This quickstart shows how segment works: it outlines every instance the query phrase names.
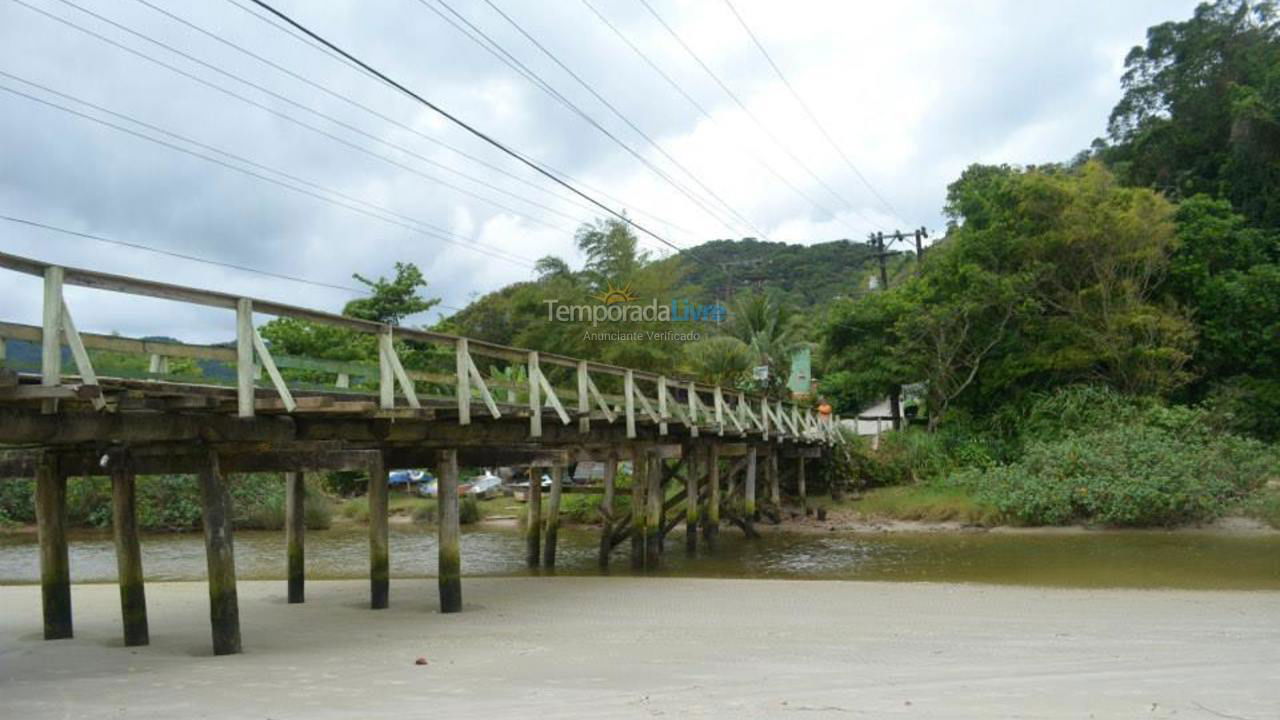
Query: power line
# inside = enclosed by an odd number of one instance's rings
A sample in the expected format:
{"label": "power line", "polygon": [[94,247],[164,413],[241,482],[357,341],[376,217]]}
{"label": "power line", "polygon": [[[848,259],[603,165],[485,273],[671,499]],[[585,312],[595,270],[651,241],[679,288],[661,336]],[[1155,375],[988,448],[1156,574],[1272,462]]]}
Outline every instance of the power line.
{"label": "power line", "polygon": [[[359,65],[376,76],[383,82],[410,97],[471,134],[498,149],[625,223],[679,252],[681,248],[666,239],[611,208],[569,183],[561,179],[534,161],[517,152],[485,133],[472,126],[372,67],[306,27],[262,0],[250,0],[256,4],[302,32]],[[704,261],[691,255],[699,262]]]}
{"label": "power line", "polygon": [[[588,0],[582,0],[584,5],[643,61],[671,87],[709,121],[717,122],[712,114],[676,81],[658,65],[624,33],[605,16]],[[798,196],[826,215],[835,218],[837,214],[812,198],[751,150],[738,143],[743,152],[751,156],[759,166],[768,172],[785,185]]]}
{"label": "power line", "polygon": [[625,114],[605,98],[579,75],[568,66],[491,0],[484,0],[488,6],[559,67],[678,169],[691,179],[694,183],[728,211],[734,217],[745,224],[763,238],[767,240],[767,236],[747,218],[736,210],[705,184],[690,170],[672,156],[648,134],[641,129]]}
{"label": "power line", "polygon": [[[338,290],[358,295],[366,294],[367,290],[315,280],[197,256],[133,242],[116,239],[74,230],[15,216],[0,214],[1,220],[104,243],[176,258],[193,262],[230,269],[317,287]],[[437,307],[457,311],[462,309],[441,303],[437,303]]]}
{"label": "power line", "polygon": [[734,234],[731,224],[715,212],[702,200],[637,151],[615,135],[547,82],[444,0],[436,1],[457,19],[452,18],[425,0],[418,0],[421,5],[436,15],[563,106],[617,145],[639,162],[647,169],[681,194],[691,203]]}
{"label": "power line", "polygon": [[[440,142],[391,119],[298,73],[217,34],[195,24],[173,13],[146,0],[134,0],[139,3],[183,25],[297,80],[405,129],[443,146]],[[394,148],[433,166],[465,178],[480,185],[562,216],[573,221],[577,219],[536,202],[433,160],[402,146],[385,140],[333,117],[315,110],[309,110],[314,114],[386,146]],[[477,159],[471,158],[508,177],[563,202],[568,202],[578,208],[593,211],[588,206],[565,198],[545,188]],[[239,7],[233,0],[228,1]]]}
{"label": "power line", "polygon": [[712,79],[733,101],[764,134],[768,136],[784,153],[834,198],[874,227],[880,227],[877,223],[848,202],[824,181],[771,131],[767,128],[745,104],[711,69],[683,39],[657,12],[647,0],[640,0],[641,3],[655,19],[681,47]]}
{"label": "power line", "polygon": [[[328,193],[379,212],[423,226],[435,232],[450,236],[467,246],[473,242],[444,228],[392,210],[316,183],[286,172],[243,157],[217,147],[200,142],[158,126],[56,90],[0,69],[0,76],[6,77],[42,91],[71,101],[198,148],[209,151],[244,164],[285,178],[290,181]],[[500,248],[480,243],[475,244],[527,264],[533,261]]]}
{"label": "power line", "polygon": [[[371,151],[327,131],[308,124],[271,107],[223,87],[70,21],[29,5],[22,0],[13,1],[49,18],[170,71],[353,149],[413,173],[429,181],[439,184],[550,229],[565,230],[544,222],[523,212]],[[174,47],[84,8],[68,0],[58,0],[64,4],[141,39],[242,84],[381,144],[401,151],[426,163],[575,222],[575,218],[552,208],[443,165],[401,146],[382,139],[355,126],[333,117],[193,56]]]}
{"label": "power line", "polygon": [[[505,176],[543,192],[551,194],[549,190],[505,170],[476,156],[430,136],[364,105],[301,76],[296,76],[303,81],[345,102],[363,110],[405,131]],[[318,43],[271,18],[264,16],[234,0],[227,0],[228,3],[257,20],[273,28],[305,46],[356,70],[361,74],[377,80],[376,76]],[[695,233],[662,217],[632,205],[566,172],[543,162],[543,166],[558,175],[609,200],[669,227],[691,236]],[[439,13],[435,8],[428,6],[431,11]],[[442,15],[449,23],[454,22]]]}
{"label": "power line", "polygon": [[749,37],[810,120],[868,190],[886,206],[894,215],[898,215],[896,208],[879,192],[857,167],[820,121],[792,84],[788,80],[772,57],[736,9],[730,0],[725,0],[725,3]]}
{"label": "power line", "polygon": [[731,234],[736,232],[730,223],[710,208],[705,201],[602,125],[580,107],[571,101],[444,0],[435,1],[469,28],[465,29],[425,0],[419,0],[420,3],[519,74],[540,90],[547,94],[613,142],[708,215],[729,230]]}
{"label": "power line", "polygon": [[[496,252],[485,251],[488,246],[452,239],[427,223],[413,219],[414,225],[383,216],[379,212],[393,213],[370,203],[356,201],[379,210],[373,212],[320,194],[233,164],[145,134],[0,84],[0,90],[133,136],[250,176],[393,225],[492,257],[533,269],[533,265],[525,259],[495,248]],[[325,187],[324,191],[340,197],[351,197]],[[216,151],[241,162],[250,162],[223,151]],[[92,108],[91,104],[75,99],[74,100]],[[269,170],[281,175],[287,175],[281,171]],[[129,120],[145,127],[143,122]],[[24,81],[32,86],[43,87]]]}

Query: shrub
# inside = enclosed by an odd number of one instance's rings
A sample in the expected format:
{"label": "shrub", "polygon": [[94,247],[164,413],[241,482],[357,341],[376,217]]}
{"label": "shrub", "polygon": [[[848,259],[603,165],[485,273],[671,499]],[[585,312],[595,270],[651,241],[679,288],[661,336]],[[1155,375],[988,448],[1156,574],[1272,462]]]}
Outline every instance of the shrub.
{"label": "shrub", "polygon": [[1030,442],[1021,460],[985,471],[970,469],[956,474],[955,484],[973,491],[978,500],[995,506],[1006,520],[1029,525],[1053,525],[1090,521],[1115,526],[1155,526],[1209,520],[1221,515],[1229,505],[1261,486],[1276,469],[1276,453],[1256,441],[1208,431],[1201,414],[1194,410],[1157,408],[1147,413],[1142,424],[1117,425],[1059,440]]}
{"label": "shrub", "polygon": [[471,495],[467,495],[460,500],[459,513],[459,520],[460,524],[473,524],[477,522],[481,519],[481,513],[478,502],[475,497]]}
{"label": "shrub", "polygon": [[73,526],[110,527],[112,521],[111,502],[111,480],[103,477],[72,477],[67,480],[66,500],[67,518],[68,524]]}
{"label": "shrub", "polygon": [[14,478],[0,481],[0,513],[10,521],[16,523],[29,523],[35,521],[34,498],[34,480],[27,478]]}
{"label": "shrub", "polygon": [[423,501],[414,507],[411,517],[413,522],[423,524],[430,524],[436,522],[437,512],[437,507],[435,501]]}
{"label": "shrub", "polygon": [[136,488],[139,526],[147,530],[191,530],[200,527],[202,517],[198,486],[194,480],[188,476],[173,475],[139,476]]}
{"label": "shrub", "polygon": [[369,509],[367,497],[361,497],[345,501],[341,506],[340,512],[346,518],[360,522],[367,522],[369,517]]}

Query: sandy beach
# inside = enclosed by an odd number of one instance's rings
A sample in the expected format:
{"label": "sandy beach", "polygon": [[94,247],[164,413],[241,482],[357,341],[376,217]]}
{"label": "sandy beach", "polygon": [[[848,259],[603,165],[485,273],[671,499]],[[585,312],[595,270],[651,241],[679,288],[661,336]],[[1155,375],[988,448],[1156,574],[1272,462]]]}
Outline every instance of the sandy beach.
{"label": "sandy beach", "polygon": [[76,639],[50,642],[41,640],[38,586],[0,586],[0,697],[6,718],[111,718],[568,717],[798,717],[1273,718],[1280,714],[1280,593],[1049,589],[917,583],[559,577],[466,579],[464,613],[439,615],[433,580],[394,581],[391,610],[367,611],[367,584],[359,581],[311,582],[306,605],[287,606],[282,582],[241,582],[239,589],[245,654],[221,657],[210,655],[206,586],[200,583],[156,583],[148,586],[152,645],[128,650],[119,639],[118,594],[113,584],[74,586]]}

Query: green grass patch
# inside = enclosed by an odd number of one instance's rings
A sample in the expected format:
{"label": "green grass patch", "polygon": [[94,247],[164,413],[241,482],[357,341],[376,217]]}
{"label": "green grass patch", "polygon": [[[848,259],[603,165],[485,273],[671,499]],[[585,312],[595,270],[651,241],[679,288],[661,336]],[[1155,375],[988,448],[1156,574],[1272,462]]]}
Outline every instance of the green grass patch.
{"label": "green grass patch", "polygon": [[979,501],[963,490],[956,488],[943,488],[924,485],[910,485],[879,488],[866,492],[859,499],[851,501],[850,507],[867,517],[914,521],[934,522],[955,521],[977,525],[991,525],[996,523],[997,515],[995,508]]}

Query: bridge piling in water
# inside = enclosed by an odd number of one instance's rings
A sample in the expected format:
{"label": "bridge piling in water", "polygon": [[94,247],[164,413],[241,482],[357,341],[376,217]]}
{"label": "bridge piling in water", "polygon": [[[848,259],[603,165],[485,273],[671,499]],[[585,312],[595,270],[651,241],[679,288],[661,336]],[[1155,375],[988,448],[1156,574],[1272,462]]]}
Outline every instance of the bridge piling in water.
{"label": "bridge piling in water", "polygon": [[198,475],[200,490],[206,557],[213,648],[215,655],[235,654],[241,652],[241,642],[233,543],[231,503],[226,481],[216,452],[209,450],[205,466]]}
{"label": "bridge piling in water", "polygon": [[456,450],[441,450],[437,467],[438,483],[438,578],[440,609],[442,613],[456,613],[462,610],[460,526],[458,486],[458,467]]}
{"label": "bridge piling in water", "polygon": [[688,442],[683,449],[685,460],[685,488],[686,492],[685,535],[686,553],[690,555],[696,554],[699,519],[699,474],[700,466],[698,461],[700,454],[696,445]]}
{"label": "bridge piling in water", "polygon": [[652,451],[647,461],[647,490],[644,507],[636,510],[637,515],[643,515],[644,536],[643,543],[644,549],[643,564],[644,568],[655,568],[659,566],[663,543],[664,510],[666,480],[665,461],[660,452]]}
{"label": "bridge piling in water", "polygon": [[646,498],[648,493],[649,473],[648,467],[650,460],[646,451],[633,446],[632,453],[631,501],[631,568],[636,569],[643,569],[645,565],[645,547],[644,538],[645,532]]}
{"label": "bridge piling in water", "polygon": [[305,474],[301,472],[290,472],[285,474],[286,491],[285,496],[285,522],[287,565],[287,601],[292,604],[303,603],[305,598]]}
{"label": "bridge piling in water", "polygon": [[388,493],[387,470],[384,456],[380,451],[371,452],[367,465],[368,483],[366,495],[368,504],[370,567],[370,609],[386,609],[389,604],[389,546]]}
{"label": "bridge piling in water", "polygon": [[611,449],[605,461],[603,483],[603,493],[600,509],[602,530],[598,562],[603,569],[608,567],[613,545],[614,519],[614,503],[616,475],[618,460],[618,453]]}
{"label": "bridge piling in water", "polygon": [[143,572],[137,522],[135,474],[131,458],[127,452],[109,455],[112,490],[112,520],[121,604],[124,645],[129,646],[142,646],[150,644]]}
{"label": "bridge piling in water", "polygon": [[40,552],[44,636],[46,640],[69,638],[73,637],[68,546],[66,536],[66,491],[67,479],[54,456],[46,452],[39,460],[36,469],[36,483],[35,504]]}
{"label": "bridge piling in water", "polygon": [[560,520],[560,511],[563,477],[565,468],[560,465],[556,465],[551,468],[551,483],[545,522],[545,531],[542,560],[543,567],[553,569],[556,561],[557,539]]}
{"label": "bridge piling in water", "polygon": [[537,476],[536,467],[529,466],[529,484],[527,500],[526,531],[526,559],[528,567],[535,569],[539,567],[542,523],[541,500],[541,479]]}
{"label": "bridge piling in water", "polygon": [[716,549],[719,531],[721,494],[720,489],[720,467],[719,444],[713,442],[708,444],[706,451],[707,467],[708,498],[703,523],[703,528],[705,543],[708,550],[712,552]]}
{"label": "bridge piling in water", "polygon": [[743,519],[748,529],[748,535],[752,534],[750,529],[753,523],[757,518],[756,489],[757,476],[758,454],[756,445],[752,444],[747,448],[746,463],[743,491],[744,497],[744,515]]}

